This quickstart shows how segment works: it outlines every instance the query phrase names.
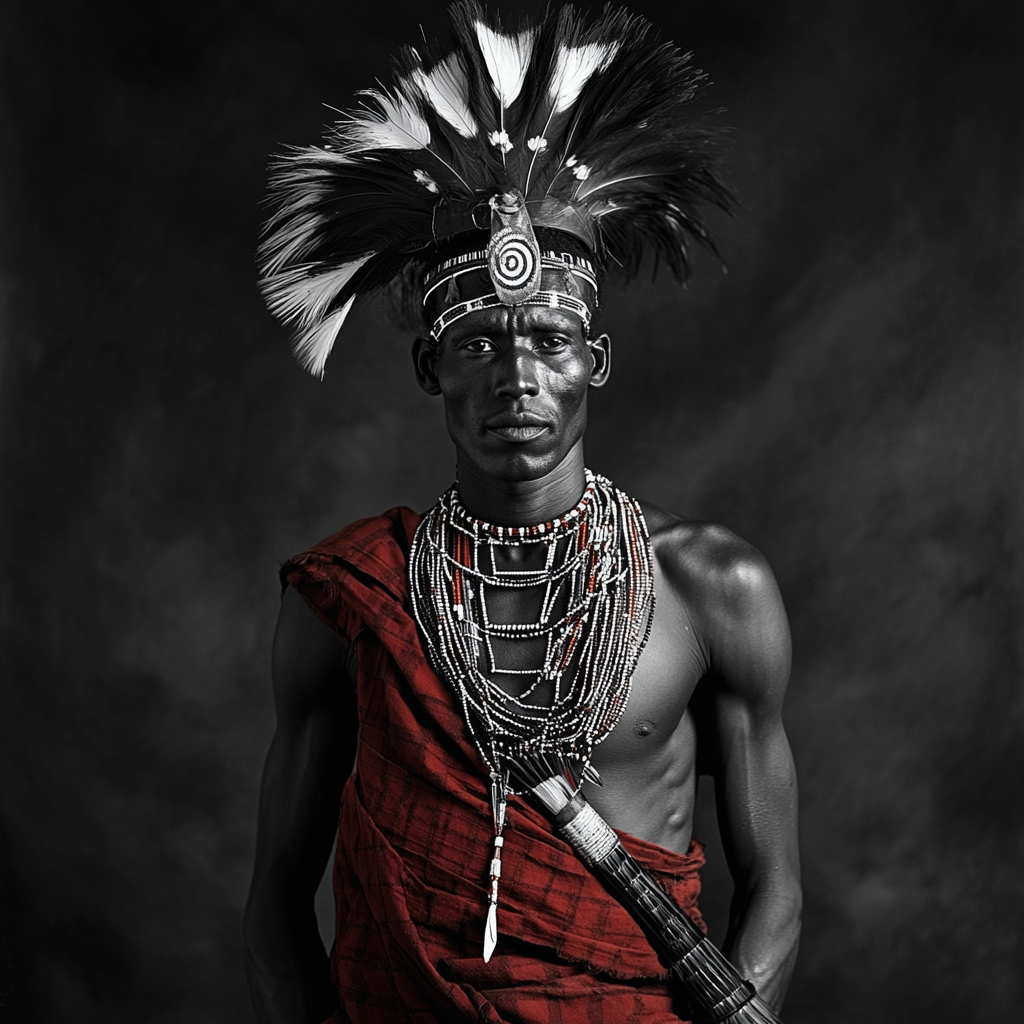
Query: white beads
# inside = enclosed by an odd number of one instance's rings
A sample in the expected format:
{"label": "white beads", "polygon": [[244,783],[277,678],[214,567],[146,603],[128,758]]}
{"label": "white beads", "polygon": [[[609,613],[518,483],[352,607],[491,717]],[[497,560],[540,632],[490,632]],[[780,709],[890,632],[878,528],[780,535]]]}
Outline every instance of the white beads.
{"label": "white beads", "polygon": [[[646,524],[638,504],[588,469],[584,494],[577,506],[551,522],[525,527],[499,526],[471,518],[460,503],[454,486],[422,520],[410,550],[409,571],[412,606],[434,668],[458,695],[466,722],[482,759],[491,772],[502,772],[503,755],[529,750],[559,750],[576,758],[585,770],[594,746],[611,731],[625,708],[636,663],[649,634],[654,604],[652,561]],[[542,599],[536,622],[493,622],[488,615],[488,596],[500,590],[536,589]],[[527,669],[498,664],[493,641],[543,643],[543,663]],[[544,569],[497,570],[494,549],[544,544]],[[523,691],[511,695],[495,679],[503,676],[528,680]],[[542,682],[552,688],[544,705],[532,702]]]}

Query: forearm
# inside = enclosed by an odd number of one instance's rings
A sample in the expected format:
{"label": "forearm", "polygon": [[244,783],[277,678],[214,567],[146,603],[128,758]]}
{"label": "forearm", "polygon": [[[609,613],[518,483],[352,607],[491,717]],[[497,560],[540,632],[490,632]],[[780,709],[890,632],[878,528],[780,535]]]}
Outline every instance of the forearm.
{"label": "forearm", "polygon": [[320,1024],[336,1010],[339,1000],[330,978],[329,961],[320,938],[315,914],[310,910],[298,912],[267,900],[251,900],[246,912],[244,928],[247,972],[251,996],[259,1024]]}
{"label": "forearm", "polygon": [[797,828],[797,797],[795,771],[784,732],[779,722],[774,730],[744,730],[744,742],[731,752],[719,802],[719,819],[735,885],[729,931],[723,951],[763,998],[777,1010],[781,1007],[795,962],[799,940],[802,905]]}
{"label": "forearm", "polygon": [[759,995],[777,1011],[781,1008],[796,960],[801,926],[802,897],[798,877],[782,881],[776,880],[772,889],[762,888],[747,894],[737,891],[730,912],[730,928],[722,951],[743,977],[754,985]]}

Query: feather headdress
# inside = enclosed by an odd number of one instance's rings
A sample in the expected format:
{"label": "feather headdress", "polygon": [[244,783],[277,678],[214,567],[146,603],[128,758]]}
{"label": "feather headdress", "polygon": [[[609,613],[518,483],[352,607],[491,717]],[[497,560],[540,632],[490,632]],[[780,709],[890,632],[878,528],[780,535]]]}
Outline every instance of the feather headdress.
{"label": "feather headdress", "polygon": [[[302,365],[319,376],[355,298],[383,287],[404,274],[430,271],[450,238],[484,229],[505,230],[523,243],[508,257],[515,268],[520,250],[538,250],[532,228],[555,230],[575,237],[599,264],[610,259],[632,275],[648,250],[681,280],[686,276],[692,239],[715,251],[697,210],[703,203],[729,210],[733,199],[714,169],[715,132],[693,119],[688,109],[704,77],[674,45],[656,41],[647,22],[611,8],[589,25],[570,6],[549,13],[540,24],[505,29],[473,0],[462,0],[450,9],[453,31],[449,46],[406,47],[396,58],[393,85],[363,92],[361,106],[347,112],[329,129],[324,145],[290,150],[272,165],[269,196],[274,208],[260,250],[261,289],[272,312],[297,329],[293,348]],[[493,263],[491,273],[499,301],[513,301],[539,287],[539,276],[504,290]]]}

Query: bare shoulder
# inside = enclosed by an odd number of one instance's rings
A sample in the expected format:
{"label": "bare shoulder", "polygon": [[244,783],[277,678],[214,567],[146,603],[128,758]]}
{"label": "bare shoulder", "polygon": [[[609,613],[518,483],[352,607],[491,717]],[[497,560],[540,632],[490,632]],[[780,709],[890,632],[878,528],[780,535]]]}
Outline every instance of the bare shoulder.
{"label": "bare shoulder", "polygon": [[790,655],[790,634],[782,598],[770,565],[758,549],[721,525],[681,518],[648,503],[641,503],[651,537],[652,550],[663,580],[684,603],[712,669],[728,683],[756,686],[764,695],[781,696],[788,678]]}
{"label": "bare shoulder", "polygon": [[706,608],[709,601],[720,612],[732,615],[742,615],[751,611],[762,601],[777,596],[778,590],[770,566],[759,550],[725,527],[713,523],[686,519],[646,502],[641,502],[650,534],[652,551],[666,580],[688,601],[696,599]]}

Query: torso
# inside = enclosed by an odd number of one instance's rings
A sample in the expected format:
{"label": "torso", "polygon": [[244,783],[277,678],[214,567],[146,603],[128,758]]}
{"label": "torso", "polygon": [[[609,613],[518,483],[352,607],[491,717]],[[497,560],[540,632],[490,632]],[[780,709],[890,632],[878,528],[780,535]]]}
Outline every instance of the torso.
{"label": "torso", "polygon": [[[699,524],[689,524],[643,503],[652,544],[656,609],[650,635],[633,676],[630,700],[616,728],[595,748],[592,763],[602,777],[603,787],[585,783],[587,798],[613,827],[684,854],[690,842],[696,787],[696,730],[692,712],[688,708],[690,698],[708,666],[681,588],[663,570],[667,559],[676,567],[672,577],[678,577],[680,560],[674,555],[690,533],[703,529]],[[538,598],[526,591],[505,600],[492,599],[496,619],[527,621],[535,618]],[[526,662],[531,661],[526,644],[517,645]],[[551,698],[540,691],[536,696],[541,705]]]}
{"label": "torso", "polygon": [[656,604],[651,634],[634,673],[629,703],[615,730],[594,750],[593,763],[601,775],[603,786],[585,785],[588,799],[613,827],[684,854],[690,842],[696,789],[697,733],[689,699],[708,668],[692,615],[678,587],[671,583],[662,566],[683,531],[701,529],[684,523],[651,506],[643,505],[653,548]]}

